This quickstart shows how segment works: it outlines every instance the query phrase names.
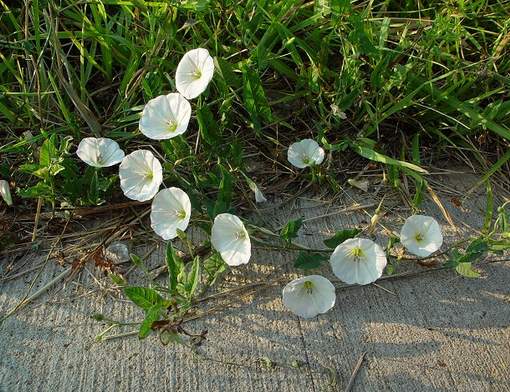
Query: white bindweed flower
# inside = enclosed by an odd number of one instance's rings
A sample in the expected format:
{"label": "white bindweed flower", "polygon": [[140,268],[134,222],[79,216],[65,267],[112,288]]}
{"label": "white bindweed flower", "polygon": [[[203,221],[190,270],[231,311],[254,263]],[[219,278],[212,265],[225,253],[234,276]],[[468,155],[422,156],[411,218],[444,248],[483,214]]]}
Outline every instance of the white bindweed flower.
{"label": "white bindweed flower", "polygon": [[294,143],[289,147],[288,152],[288,161],[293,165],[298,168],[304,168],[312,166],[321,164],[323,162],[325,155],[324,151],[315,140],[309,139],[305,139],[298,142]]}
{"label": "white bindweed flower", "polygon": [[267,202],[267,199],[254,181],[246,177],[248,184],[250,188],[254,193],[256,203],[263,203]]}
{"label": "white bindweed flower", "polygon": [[9,185],[8,181],[4,180],[0,180],[0,194],[1,196],[8,206],[12,206],[12,199]]}
{"label": "white bindweed flower", "polygon": [[161,237],[165,240],[168,240],[177,237],[177,230],[185,231],[189,223],[191,215],[191,203],[187,194],[182,190],[176,187],[160,190],[156,195],[152,203],[150,216],[152,229]]}
{"label": "white bindweed flower", "polygon": [[181,94],[177,93],[169,93],[171,94],[159,96],[149,101],[144,107],[139,124],[140,131],[146,136],[151,139],[160,140],[169,139],[182,134],[187,130],[191,115],[191,105]]}
{"label": "white bindweed flower", "polygon": [[214,63],[212,58],[207,50],[202,48],[198,48],[189,51],[185,54],[177,66],[176,75],[176,88],[186,99],[193,99],[200,95],[206,89],[214,74]]}
{"label": "white bindweed flower", "polygon": [[76,152],[79,158],[90,166],[101,168],[102,167],[109,167],[117,164],[122,161],[125,155],[123,151],[119,147],[118,143],[111,139],[107,138],[100,138],[88,137],[81,140]]}
{"label": "white bindweed flower", "polygon": [[212,247],[220,253],[223,260],[230,266],[236,266],[248,263],[251,256],[251,242],[247,231],[242,222],[237,216],[227,213],[223,213],[216,216],[212,227],[211,240]]}
{"label": "white bindweed flower", "polygon": [[341,280],[349,284],[358,284],[363,285],[371,283],[380,278],[382,274],[387,262],[385,254],[382,248],[372,240],[360,238],[353,238],[345,241],[336,247],[330,258],[330,264],[335,275]]}
{"label": "white bindweed flower", "polygon": [[420,257],[427,257],[439,249],[443,242],[443,238],[439,224],[435,219],[429,216],[418,215],[414,215],[407,218],[401,230],[400,237],[400,241],[409,252]]}
{"label": "white bindweed flower", "polygon": [[125,196],[133,200],[143,201],[150,200],[157,193],[162,182],[162,168],[160,163],[149,150],[136,150],[124,158],[121,163],[119,169],[120,184]]}
{"label": "white bindweed flower", "polygon": [[336,298],[335,289],[332,283],[327,279],[318,275],[311,275],[305,277],[299,278],[292,281],[285,286],[282,293],[284,305],[291,311],[301,317],[306,318],[311,318],[326,312],[334,306]]}
{"label": "white bindweed flower", "polygon": [[256,187],[254,191],[255,195],[255,199],[256,203],[263,203],[267,202],[267,199],[257,186]]}

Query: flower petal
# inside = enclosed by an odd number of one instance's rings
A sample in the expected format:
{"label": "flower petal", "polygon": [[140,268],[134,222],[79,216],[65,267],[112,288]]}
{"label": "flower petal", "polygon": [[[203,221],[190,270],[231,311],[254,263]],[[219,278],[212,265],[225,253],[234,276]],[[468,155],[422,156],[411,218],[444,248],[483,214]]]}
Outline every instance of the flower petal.
{"label": "flower petal", "polygon": [[400,241],[409,252],[419,257],[427,257],[439,249],[443,242],[443,238],[440,226],[436,220],[430,216],[418,215],[413,215],[407,218],[401,230],[400,237]]}
{"label": "flower petal", "polygon": [[176,75],[176,88],[182,95],[188,99],[192,99],[204,92],[212,78],[214,73],[214,63],[212,58],[207,50],[202,48],[198,48],[189,51],[185,54],[177,66]]}
{"label": "flower petal", "polygon": [[301,169],[307,167],[320,164],[323,162],[325,155],[324,151],[315,140],[309,139],[304,139],[300,141],[295,143],[294,143],[289,147],[287,155],[289,162],[296,167]]}
{"label": "flower petal", "polygon": [[[311,318],[326,312],[334,306],[336,298],[335,289],[332,283],[327,279],[319,275],[312,275],[296,279],[286,285],[283,290],[282,297],[284,305],[291,311],[297,315],[304,318]],[[307,288],[308,283],[311,287]]]}
{"label": "flower petal", "polygon": [[119,169],[120,184],[125,196],[133,200],[143,201],[150,200],[157,193],[162,182],[162,168],[159,162],[149,150],[136,150],[124,158],[121,163]]}
{"label": "flower petal", "polygon": [[124,157],[124,153],[120,148],[117,142],[108,138],[99,138],[89,137],[81,140],[79,144],[76,152],[79,158],[90,166],[101,168],[99,167],[109,167],[118,164]]}
{"label": "flower petal", "polygon": [[[341,244],[337,246],[330,258],[330,263],[334,274],[345,283],[365,285],[373,282],[380,278],[382,274],[387,262],[385,254],[382,248],[377,244],[369,239],[357,238],[353,238],[345,241]],[[361,255],[356,255],[355,253],[357,249],[361,250]]]}
{"label": "flower petal", "polygon": [[185,231],[188,226],[191,215],[191,203],[187,194],[179,188],[172,187],[159,191],[155,196],[151,206],[151,226],[155,232],[165,240],[168,240],[177,237],[177,229]]}
{"label": "flower petal", "polygon": [[211,239],[211,243],[214,249],[218,251],[225,262],[231,266],[235,266],[248,263],[251,256],[251,241],[242,221],[237,216],[227,213],[217,215],[212,226]]}
{"label": "flower petal", "polygon": [[139,124],[140,131],[150,139],[159,140],[169,139],[182,134],[186,131],[191,117],[191,105],[181,94],[177,93],[169,93],[171,94],[159,96],[149,101],[144,108]]}
{"label": "flower petal", "polygon": [[11,195],[9,183],[5,180],[0,180],[0,195],[9,207],[13,204],[12,201],[12,197]]}

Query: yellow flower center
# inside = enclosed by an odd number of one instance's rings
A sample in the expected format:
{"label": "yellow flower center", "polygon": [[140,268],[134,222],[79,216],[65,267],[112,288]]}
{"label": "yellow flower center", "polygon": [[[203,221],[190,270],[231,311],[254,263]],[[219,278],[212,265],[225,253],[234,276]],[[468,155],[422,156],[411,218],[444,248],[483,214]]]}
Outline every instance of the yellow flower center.
{"label": "yellow flower center", "polygon": [[424,235],[421,233],[419,232],[415,234],[415,239],[418,243],[423,241],[424,239]]}
{"label": "yellow flower center", "polygon": [[182,210],[176,211],[176,213],[177,217],[182,220],[186,218],[186,213],[184,209],[180,209]]}
{"label": "yellow flower center", "polygon": [[168,121],[167,124],[167,131],[170,133],[174,133],[177,128],[177,123],[174,121]]}
{"label": "yellow flower center", "polygon": [[364,256],[364,252],[363,251],[360,247],[356,247],[351,250],[351,255],[354,257],[355,261],[359,261],[360,258]]}
{"label": "yellow flower center", "polygon": [[150,171],[145,174],[145,178],[148,180],[152,180],[154,176],[154,173],[151,171]]}
{"label": "yellow flower center", "polygon": [[192,78],[196,80],[200,79],[202,75],[202,74],[201,70],[197,68],[197,69],[194,70],[192,74]]}
{"label": "yellow flower center", "polygon": [[303,163],[307,165],[310,165],[312,162],[310,158],[306,155],[303,155],[302,158]]}
{"label": "yellow flower center", "polygon": [[241,230],[242,231],[237,232],[236,235],[236,239],[244,239],[246,238],[246,234],[245,232]]}
{"label": "yellow flower center", "polygon": [[308,294],[311,294],[313,290],[313,286],[314,286],[312,281],[305,281],[303,284],[303,286],[305,290]]}

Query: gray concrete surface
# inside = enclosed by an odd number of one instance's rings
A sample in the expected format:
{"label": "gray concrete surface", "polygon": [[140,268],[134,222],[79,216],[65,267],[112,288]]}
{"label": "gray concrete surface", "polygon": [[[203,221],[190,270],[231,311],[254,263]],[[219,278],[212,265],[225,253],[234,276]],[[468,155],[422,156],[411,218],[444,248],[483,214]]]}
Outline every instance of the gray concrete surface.
{"label": "gray concrete surface", "polygon": [[[363,352],[368,353],[352,388],[356,391],[510,391],[510,262],[480,264],[482,278],[471,280],[460,277],[451,271],[440,271],[380,282],[380,287],[372,286],[338,289],[336,307],[328,313],[312,320],[301,320],[284,309],[280,297],[282,285],[235,298],[226,309],[189,323],[189,330],[209,329],[208,338],[197,355],[183,345],[162,346],[155,336],[143,341],[130,337],[97,343],[94,338],[105,326],[89,317],[96,312],[118,320],[139,321],[142,314],[108,286],[108,279],[90,265],[74,280],[58,291],[53,290],[6,321],[0,328],[0,391],[329,391],[344,390],[353,368]],[[350,190],[331,203],[312,198],[302,198],[278,208],[274,214],[264,210],[258,218],[274,228],[284,224],[288,218],[301,216],[307,219],[332,213],[340,207],[380,200],[376,196]],[[443,226],[448,243],[482,227],[484,199],[482,194],[475,194],[461,206],[452,203],[451,197],[464,190],[454,186],[449,194],[438,193],[458,228],[452,229],[432,202],[425,203],[425,212],[436,216]],[[222,289],[284,276],[290,280],[299,275],[291,266],[292,254],[256,249],[251,264],[236,269],[226,280]],[[336,230],[369,221],[371,208],[307,221],[297,241],[319,248],[322,240]],[[20,279],[0,283],[0,312],[4,313],[19,301],[33,276],[28,275]],[[409,212],[396,197],[387,199],[391,209],[382,220],[380,229],[397,230]],[[51,262],[38,282],[39,287],[60,272],[63,268]],[[150,265],[161,264],[163,252],[162,248],[151,256]],[[403,261],[397,271],[426,270]],[[331,278],[330,268],[326,265],[319,272]]]}

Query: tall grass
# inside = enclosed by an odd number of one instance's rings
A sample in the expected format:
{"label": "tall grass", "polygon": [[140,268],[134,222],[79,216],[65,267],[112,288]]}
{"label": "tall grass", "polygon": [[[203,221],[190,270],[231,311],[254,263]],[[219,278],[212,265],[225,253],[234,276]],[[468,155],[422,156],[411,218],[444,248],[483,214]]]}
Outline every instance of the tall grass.
{"label": "tall grass", "polygon": [[[141,108],[152,97],[175,90],[174,77],[177,62],[188,49],[205,46],[216,60],[216,75],[205,96],[195,102],[196,119],[186,136],[153,146],[165,156],[172,181],[190,183],[206,193],[217,186],[227,172],[243,171],[247,156],[264,161],[274,169],[272,180],[291,172],[285,165],[285,148],[299,137],[313,137],[333,152],[334,160],[325,176],[334,187],[341,185],[341,169],[366,159],[382,163],[395,186],[402,176],[409,176],[416,184],[416,203],[426,185],[425,168],[435,166],[438,159],[455,156],[477,165],[487,178],[509,170],[510,114],[510,1],[374,1],[316,0],[179,1],[107,0],[82,1],[60,0],[28,0],[21,2],[0,1],[0,59],[1,175],[16,183],[21,195],[84,204],[100,202],[78,196],[81,189],[73,189],[74,180],[87,175],[72,158],[72,144],[89,135],[114,138],[127,148],[150,143],[136,129]],[[52,135],[56,154],[65,168],[44,195],[32,187],[39,180],[29,165],[40,162],[41,147]],[[103,200],[113,199],[105,182]],[[507,176],[503,176],[503,186],[509,185]],[[258,179],[264,183],[269,176]]]}

